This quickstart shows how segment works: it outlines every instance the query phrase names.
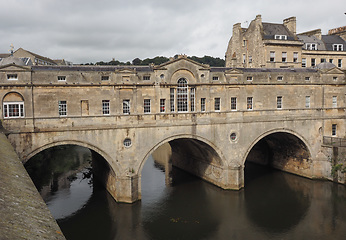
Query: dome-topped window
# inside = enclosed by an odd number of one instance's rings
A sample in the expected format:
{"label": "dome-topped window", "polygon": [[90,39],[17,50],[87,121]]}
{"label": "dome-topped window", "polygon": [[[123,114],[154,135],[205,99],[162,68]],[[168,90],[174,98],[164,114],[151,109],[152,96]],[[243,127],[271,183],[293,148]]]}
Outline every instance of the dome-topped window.
{"label": "dome-topped window", "polygon": [[6,118],[19,118],[24,117],[24,100],[22,96],[18,93],[14,92],[11,92],[6,95],[3,100],[3,117]]}

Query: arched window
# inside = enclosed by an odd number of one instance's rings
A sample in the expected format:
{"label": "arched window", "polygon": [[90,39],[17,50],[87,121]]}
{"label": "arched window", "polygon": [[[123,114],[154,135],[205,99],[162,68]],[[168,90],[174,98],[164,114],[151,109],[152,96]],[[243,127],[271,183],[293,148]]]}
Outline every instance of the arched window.
{"label": "arched window", "polygon": [[178,80],[177,95],[177,108],[178,112],[187,112],[188,110],[188,89],[187,80],[183,78],[182,78]]}
{"label": "arched window", "polygon": [[24,117],[24,100],[22,96],[18,93],[13,92],[6,94],[3,100],[3,117],[6,118],[19,118]]}

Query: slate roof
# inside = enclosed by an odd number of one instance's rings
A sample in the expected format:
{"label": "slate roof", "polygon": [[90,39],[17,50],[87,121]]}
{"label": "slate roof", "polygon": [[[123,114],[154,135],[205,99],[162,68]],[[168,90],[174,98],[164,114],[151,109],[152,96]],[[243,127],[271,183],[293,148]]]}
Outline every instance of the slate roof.
{"label": "slate roof", "polygon": [[263,34],[264,39],[274,39],[274,36],[277,35],[285,35],[287,36],[287,40],[296,40],[296,39],[293,33],[289,31],[287,27],[282,24],[268,23],[263,22],[262,24],[263,28]]}
{"label": "slate roof", "polygon": [[36,65],[38,66],[32,66],[32,70],[35,71],[108,71],[125,70],[127,69],[139,72],[143,72],[152,71],[152,68],[149,66],[105,66],[85,65],[65,66],[49,66],[43,65],[45,66]]}
{"label": "slate roof", "polygon": [[[245,73],[248,72],[283,72],[281,73],[288,72],[309,73],[313,72],[317,72],[317,70],[312,68],[235,68],[238,70]],[[232,70],[234,68],[218,67],[211,67],[210,70],[212,72],[224,72],[228,70]]]}
{"label": "slate roof", "polygon": [[333,51],[333,44],[343,44],[343,51],[346,51],[346,43],[340,36],[336,35],[324,35],[323,34],[322,39],[325,44],[326,50],[331,51]]}
{"label": "slate roof", "polygon": [[[315,36],[301,35],[297,35],[298,39],[303,42],[306,43],[316,43],[317,45],[317,50],[326,50],[326,47],[323,41],[319,39]],[[303,46],[303,49],[306,49],[305,43]]]}

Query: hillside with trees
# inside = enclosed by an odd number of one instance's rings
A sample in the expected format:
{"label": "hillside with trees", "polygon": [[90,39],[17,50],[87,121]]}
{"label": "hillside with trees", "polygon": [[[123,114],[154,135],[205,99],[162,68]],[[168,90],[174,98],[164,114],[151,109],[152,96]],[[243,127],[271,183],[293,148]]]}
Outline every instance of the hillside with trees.
{"label": "hillside with trees", "polygon": [[[141,60],[143,59],[137,58],[133,59],[132,62],[128,61],[127,62],[123,62],[113,59],[113,60],[109,62],[99,61],[101,62],[82,64],[85,65],[130,65],[143,66],[151,64],[158,65],[159,65],[166,62],[170,60],[169,58],[161,56],[157,56],[153,58],[148,58]],[[224,67],[225,65],[225,60],[217,57],[217,58],[209,56],[200,57],[192,56],[188,56],[187,58],[202,64],[207,64],[211,66],[212,67]],[[178,55],[175,55],[174,58],[178,58]]]}

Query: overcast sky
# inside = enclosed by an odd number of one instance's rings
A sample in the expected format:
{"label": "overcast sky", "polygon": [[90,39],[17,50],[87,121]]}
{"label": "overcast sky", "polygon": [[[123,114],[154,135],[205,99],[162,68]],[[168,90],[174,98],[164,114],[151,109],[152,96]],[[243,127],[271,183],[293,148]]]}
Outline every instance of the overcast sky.
{"label": "overcast sky", "polygon": [[293,16],[297,16],[297,33],[320,28],[325,35],[329,29],[346,25],[346,7],[345,0],[227,0],[0,0],[0,53],[8,53],[12,42],[16,50],[20,47],[46,57],[54,59],[64,59],[77,63],[82,63],[102,61],[109,61],[113,58],[122,61],[131,61],[137,57],[142,59],[163,56],[169,57],[178,54],[184,54],[201,57],[207,55],[223,58],[232,32],[233,24],[240,22],[244,28],[255,18],[257,14],[261,14],[263,22],[282,23],[283,19]]}

